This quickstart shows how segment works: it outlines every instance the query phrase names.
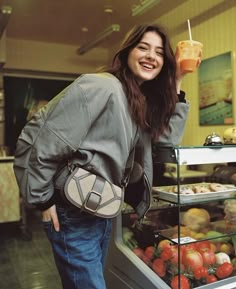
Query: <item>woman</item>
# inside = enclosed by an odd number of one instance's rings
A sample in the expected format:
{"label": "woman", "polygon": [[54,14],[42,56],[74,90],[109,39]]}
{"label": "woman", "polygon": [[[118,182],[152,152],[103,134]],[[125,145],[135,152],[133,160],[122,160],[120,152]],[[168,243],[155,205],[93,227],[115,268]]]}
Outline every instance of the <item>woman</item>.
{"label": "woman", "polygon": [[71,205],[66,204],[60,196],[59,190],[55,189],[55,177],[60,167],[64,163],[76,153],[81,162],[82,166],[93,168],[114,184],[121,185],[128,157],[131,150],[135,146],[135,165],[130,176],[130,181],[125,192],[125,198],[136,210],[138,216],[142,218],[150,206],[152,177],[152,160],[151,141],[169,142],[178,145],[184,128],[188,107],[184,98],[184,93],[180,91],[181,81],[184,75],[178,68],[178,55],[174,56],[167,36],[161,27],[154,25],[139,25],[128,34],[122,46],[114,57],[111,67],[101,73],[82,75],[38,112],[23,130],[18,140],[14,166],[16,176],[21,191],[29,203],[33,204],[42,210],[43,221],[48,237],[51,242],[57,267],[59,271],[64,289],[82,288],[93,289],[106,289],[103,272],[111,229],[111,219],[99,218],[79,210]]}

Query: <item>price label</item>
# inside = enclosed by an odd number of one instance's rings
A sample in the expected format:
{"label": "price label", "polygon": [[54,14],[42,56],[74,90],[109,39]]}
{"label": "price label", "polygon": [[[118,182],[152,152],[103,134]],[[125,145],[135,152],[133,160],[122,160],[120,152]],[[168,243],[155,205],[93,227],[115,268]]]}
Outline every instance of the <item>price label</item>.
{"label": "price label", "polygon": [[180,237],[182,238],[177,239],[179,238],[172,239],[173,242],[181,244],[187,244],[185,243],[195,242],[196,240],[190,237]]}

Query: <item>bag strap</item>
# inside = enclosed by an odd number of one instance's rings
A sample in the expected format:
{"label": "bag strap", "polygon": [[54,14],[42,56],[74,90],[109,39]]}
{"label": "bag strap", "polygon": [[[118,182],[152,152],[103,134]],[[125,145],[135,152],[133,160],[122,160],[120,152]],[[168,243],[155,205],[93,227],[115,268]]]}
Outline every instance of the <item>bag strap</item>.
{"label": "bag strap", "polygon": [[[126,164],[126,166],[123,178],[122,177],[121,185],[122,187],[126,187],[129,182],[130,177],[134,162],[135,151],[135,147],[139,136],[139,128],[136,124],[136,130],[134,140],[134,145],[129,154]],[[77,158],[74,158],[67,161],[67,165],[69,172],[73,172],[73,171],[77,165],[75,159]]]}
{"label": "bag strap", "polygon": [[134,163],[135,151],[135,147],[139,136],[138,131],[139,133],[139,128],[140,127],[136,126],[136,131],[134,139],[134,145],[130,153],[127,161],[125,170],[123,178],[121,183],[123,187],[126,187],[128,185],[130,178]]}

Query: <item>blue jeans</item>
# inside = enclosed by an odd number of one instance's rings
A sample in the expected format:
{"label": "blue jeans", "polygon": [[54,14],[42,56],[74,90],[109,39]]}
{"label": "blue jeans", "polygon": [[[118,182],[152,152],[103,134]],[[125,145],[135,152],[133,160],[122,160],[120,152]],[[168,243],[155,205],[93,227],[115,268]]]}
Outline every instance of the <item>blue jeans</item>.
{"label": "blue jeans", "polygon": [[47,236],[51,243],[57,268],[59,272],[63,286],[63,289],[105,289],[106,287],[103,274],[108,247],[112,224],[111,219],[106,219],[95,217],[79,210],[78,208],[58,207],[57,205],[57,209],[60,225],[60,232],[55,231],[51,222],[43,222]]}

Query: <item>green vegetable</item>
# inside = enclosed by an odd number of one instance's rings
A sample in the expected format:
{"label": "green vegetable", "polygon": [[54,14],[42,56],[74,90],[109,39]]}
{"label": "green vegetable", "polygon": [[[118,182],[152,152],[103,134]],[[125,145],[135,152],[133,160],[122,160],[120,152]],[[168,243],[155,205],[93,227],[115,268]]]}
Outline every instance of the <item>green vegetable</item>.
{"label": "green vegetable", "polygon": [[138,243],[134,237],[134,236],[133,232],[129,229],[130,228],[124,227],[122,231],[123,233],[123,240],[124,244],[132,250],[138,246]]}
{"label": "green vegetable", "polygon": [[210,241],[212,242],[226,242],[230,241],[231,237],[228,237],[221,233],[220,232],[211,230],[212,231],[208,231],[206,234],[206,237],[209,238],[215,238]]}
{"label": "green vegetable", "polygon": [[235,252],[236,255],[236,235],[235,235],[231,237],[234,248]]}

